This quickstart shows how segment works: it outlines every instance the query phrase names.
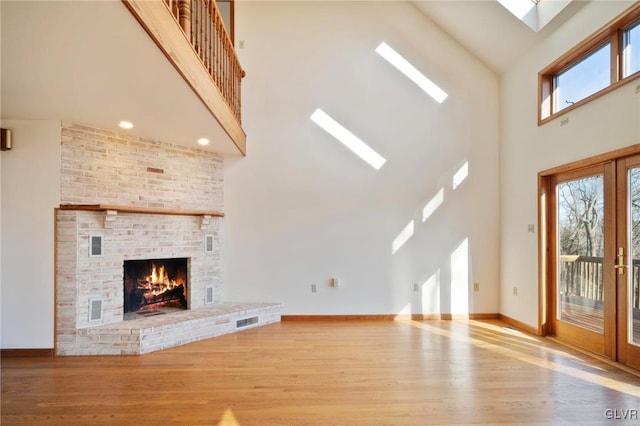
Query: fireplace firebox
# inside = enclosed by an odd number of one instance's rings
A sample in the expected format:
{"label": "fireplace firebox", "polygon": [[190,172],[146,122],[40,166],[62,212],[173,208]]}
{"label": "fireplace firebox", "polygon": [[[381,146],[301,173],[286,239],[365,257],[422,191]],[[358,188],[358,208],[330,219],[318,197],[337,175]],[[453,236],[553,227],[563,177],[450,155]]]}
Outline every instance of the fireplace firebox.
{"label": "fireplace firebox", "polygon": [[124,260],[124,320],[136,319],[140,316],[158,315],[174,311],[187,309],[188,291],[188,258],[172,258],[170,259],[131,260]]}

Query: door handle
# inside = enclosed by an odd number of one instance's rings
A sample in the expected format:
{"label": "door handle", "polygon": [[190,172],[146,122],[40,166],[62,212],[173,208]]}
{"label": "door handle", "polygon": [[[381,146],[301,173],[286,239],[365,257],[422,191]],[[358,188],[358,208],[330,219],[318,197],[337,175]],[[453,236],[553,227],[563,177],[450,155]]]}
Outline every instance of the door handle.
{"label": "door handle", "polygon": [[617,257],[617,264],[614,265],[614,268],[618,270],[618,274],[623,276],[624,272],[624,268],[628,268],[628,265],[624,264],[624,249],[623,247],[619,247]]}

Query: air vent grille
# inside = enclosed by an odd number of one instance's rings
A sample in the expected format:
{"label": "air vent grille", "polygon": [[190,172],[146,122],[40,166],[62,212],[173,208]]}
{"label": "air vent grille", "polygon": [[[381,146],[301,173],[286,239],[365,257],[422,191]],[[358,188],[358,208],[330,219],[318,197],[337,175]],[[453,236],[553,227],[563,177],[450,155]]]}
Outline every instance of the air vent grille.
{"label": "air vent grille", "polygon": [[205,304],[212,304],[214,301],[214,290],[213,286],[207,286],[205,289]]}
{"label": "air vent grille", "polygon": [[102,248],[103,238],[101,235],[91,235],[90,238],[90,255],[91,257],[95,257],[102,256],[103,252]]}
{"label": "air vent grille", "polygon": [[89,301],[89,321],[93,322],[96,321],[101,321],[102,319],[102,300],[100,299],[93,299]]}
{"label": "air vent grille", "polygon": [[236,321],[236,328],[240,328],[250,326],[248,325],[253,325],[258,323],[258,317],[256,316],[257,317],[253,317],[241,319]]}
{"label": "air vent grille", "polygon": [[214,251],[214,236],[212,235],[206,235],[205,238],[205,252],[208,253],[213,253]]}

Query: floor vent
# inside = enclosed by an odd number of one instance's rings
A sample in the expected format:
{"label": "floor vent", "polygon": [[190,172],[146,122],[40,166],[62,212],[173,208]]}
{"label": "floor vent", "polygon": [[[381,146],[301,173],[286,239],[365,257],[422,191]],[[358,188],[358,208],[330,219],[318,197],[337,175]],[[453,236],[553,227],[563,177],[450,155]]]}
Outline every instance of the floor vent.
{"label": "floor vent", "polygon": [[236,328],[240,328],[256,324],[258,323],[258,317],[256,316],[257,317],[253,317],[241,319],[236,321]]}

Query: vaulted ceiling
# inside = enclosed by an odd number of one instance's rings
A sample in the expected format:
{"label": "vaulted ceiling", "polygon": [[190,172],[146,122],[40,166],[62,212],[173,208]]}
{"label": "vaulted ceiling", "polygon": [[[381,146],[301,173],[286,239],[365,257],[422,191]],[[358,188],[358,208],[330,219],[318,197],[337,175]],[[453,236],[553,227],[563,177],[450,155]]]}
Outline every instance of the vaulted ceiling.
{"label": "vaulted ceiling", "polygon": [[[0,4],[1,20],[1,118],[6,119],[58,119],[77,122],[105,129],[120,131],[116,124],[121,120],[132,121],[136,126],[132,133],[140,136],[192,146],[199,137],[207,137],[213,142],[206,149],[231,155],[239,154],[234,144],[120,1],[15,1],[1,0]],[[524,53],[579,9],[583,2],[573,1],[538,33],[515,17],[496,0],[478,0],[416,1],[415,7],[449,34],[498,74],[502,73]]]}
{"label": "vaulted ceiling", "polygon": [[[498,1],[494,0],[432,0],[424,1],[416,0],[412,1],[418,9],[471,52],[496,73],[501,74],[517,61],[519,57],[555,30],[588,2],[584,1],[563,2],[568,6],[539,15],[546,15],[539,22],[535,19],[526,21],[528,17],[518,18]],[[545,2],[552,7],[562,2],[556,0],[541,0],[536,8],[545,8]],[[532,21],[542,27],[539,31],[535,31],[529,25]],[[536,13],[540,11],[533,8],[530,13],[535,18]],[[522,0],[530,3],[535,6],[531,0]],[[554,18],[547,21],[552,13]],[[503,0],[504,4],[512,0]]]}

